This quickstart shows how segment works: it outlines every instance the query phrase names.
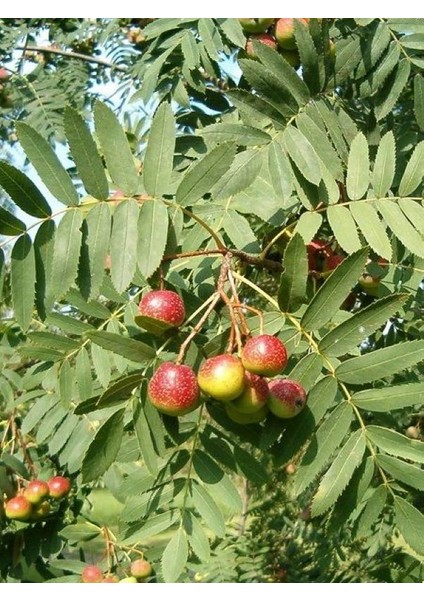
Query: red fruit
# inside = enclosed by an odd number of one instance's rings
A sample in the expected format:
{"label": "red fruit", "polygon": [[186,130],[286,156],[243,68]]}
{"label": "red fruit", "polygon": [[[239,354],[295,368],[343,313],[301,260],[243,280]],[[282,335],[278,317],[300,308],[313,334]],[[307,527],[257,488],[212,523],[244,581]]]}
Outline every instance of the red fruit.
{"label": "red fruit", "polygon": [[175,292],[168,290],[156,290],[148,292],[144,295],[139,304],[139,314],[146,319],[141,324],[144,329],[153,333],[157,333],[171,328],[178,327],[182,324],[185,318],[185,309],[184,304],[180,296]]}
{"label": "red fruit", "polygon": [[71,484],[70,480],[64,477],[60,476],[55,476],[48,481],[49,492],[51,497],[55,499],[61,499],[65,497],[69,494],[71,488]]}
{"label": "red fruit", "polygon": [[321,240],[313,240],[307,244],[308,266],[309,271],[322,271],[325,259],[333,255],[332,249],[328,242]]}
{"label": "red fruit", "polygon": [[[295,31],[294,26],[295,18],[281,18],[277,20],[275,28],[275,36],[280,47],[285,50],[292,50],[296,49],[296,42],[294,32]],[[310,18],[299,18],[295,20],[302,22],[304,25],[308,25]]]}
{"label": "red fruit", "polygon": [[5,508],[5,513],[6,517],[12,520],[23,521],[27,521],[31,518],[33,507],[30,501],[22,495],[17,496],[13,497],[6,503]]}
{"label": "red fruit", "polygon": [[229,402],[240,396],[244,389],[245,383],[245,371],[241,361],[237,356],[229,354],[222,354],[207,359],[201,366],[198,373],[198,384],[203,393],[217,400],[224,402]]}
{"label": "red fruit", "polygon": [[31,503],[36,505],[41,503],[43,500],[49,496],[49,486],[47,482],[39,480],[32,480],[28,485],[24,492],[24,495]]}
{"label": "red fruit", "polygon": [[245,51],[248,57],[255,59],[257,58],[253,45],[253,41],[255,40],[270,47],[270,48],[275,49],[277,48],[277,43],[274,37],[266,33],[254,35],[248,38],[245,47]]}
{"label": "red fruit", "polygon": [[259,33],[263,32],[274,23],[275,18],[238,18],[239,21],[244,31],[251,33]]}
{"label": "red fruit", "polygon": [[306,404],[306,392],[299,382],[293,380],[280,378],[274,380],[269,383],[270,395],[268,402],[269,409],[277,417],[286,419],[291,418],[299,414]]}
{"label": "red fruit", "polygon": [[245,376],[245,387],[241,395],[232,402],[232,406],[238,411],[247,414],[255,413],[257,411],[266,404],[270,393],[267,381],[262,377],[246,371]]}
{"label": "red fruit", "polygon": [[170,362],[165,362],[156,370],[148,386],[148,397],[152,404],[161,412],[168,415],[175,416],[183,415],[196,409],[199,404],[199,400],[200,394],[196,376],[192,368],[186,365],[181,365]]}
{"label": "red fruit", "polygon": [[138,559],[131,563],[130,571],[132,576],[138,579],[142,579],[146,578],[150,576],[152,572],[152,566],[147,560],[143,559]]}
{"label": "red fruit", "polygon": [[10,73],[5,68],[1,67],[0,68],[0,81],[7,81],[10,77]]}
{"label": "red fruit", "polygon": [[324,262],[324,271],[332,271],[335,269],[344,261],[345,257],[344,255],[334,254],[327,257]]}
{"label": "red fruit", "polygon": [[103,578],[103,573],[102,569],[98,566],[93,564],[88,564],[90,565],[85,566],[81,574],[81,578],[84,583],[100,583]]}
{"label": "red fruit", "polygon": [[245,369],[255,374],[270,377],[274,376],[281,372],[285,367],[287,363],[287,352],[285,346],[277,337],[267,334],[263,334],[249,339],[246,343],[242,351],[241,359]]}

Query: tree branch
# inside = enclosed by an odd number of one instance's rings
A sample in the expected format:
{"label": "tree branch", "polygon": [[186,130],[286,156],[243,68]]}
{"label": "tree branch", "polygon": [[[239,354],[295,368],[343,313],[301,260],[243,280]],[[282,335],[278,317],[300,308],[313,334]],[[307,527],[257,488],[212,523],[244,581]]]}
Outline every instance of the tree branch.
{"label": "tree branch", "polygon": [[17,46],[16,48],[17,50],[30,51],[42,53],[47,54],[54,54],[70,58],[77,59],[98,64],[115,70],[123,72],[127,72],[127,68],[115,64],[100,58],[80,53],[69,51],[62,50],[50,47],[33,46],[27,45]]}

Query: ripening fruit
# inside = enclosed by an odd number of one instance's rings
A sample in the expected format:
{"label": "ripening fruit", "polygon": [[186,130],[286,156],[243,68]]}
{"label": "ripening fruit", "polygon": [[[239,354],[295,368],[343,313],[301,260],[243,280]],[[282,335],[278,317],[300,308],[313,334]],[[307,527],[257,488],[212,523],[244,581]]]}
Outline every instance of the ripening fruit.
{"label": "ripening fruit", "polygon": [[147,560],[143,559],[137,559],[131,563],[130,570],[132,576],[138,579],[144,579],[150,576],[152,572],[152,565]]}
{"label": "ripening fruit", "polygon": [[269,410],[267,406],[263,406],[254,412],[250,413],[241,412],[234,407],[232,402],[225,404],[225,409],[228,416],[231,420],[239,424],[245,425],[258,423],[264,420],[268,414]]}
{"label": "ripening fruit", "polygon": [[49,486],[47,482],[39,480],[30,481],[23,494],[31,503],[36,505],[41,503],[45,499],[49,496]]}
{"label": "ripening fruit", "polygon": [[368,295],[373,296],[379,296],[380,279],[368,274],[364,274],[359,278],[358,282],[363,291],[365,291]]}
{"label": "ripening fruit", "polygon": [[[280,47],[285,50],[292,50],[296,49],[296,43],[294,31],[296,30],[294,25],[295,19],[293,18],[281,18],[277,20],[275,27],[275,36]],[[308,25],[310,18],[300,18],[296,20],[302,22],[304,25]]]}
{"label": "ripening fruit", "polygon": [[103,578],[103,573],[102,569],[98,566],[93,564],[90,564],[85,566],[81,574],[81,578],[84,583],[100,583]]}
{"label": "ripening fruit", "polygon": [[270,377],[277,375],[284,369],[287,363],[287,352],[284,344],[275,336],[266,334],[262,334],[251,338],[247,341],[242,351],[241,358],[244,368],[250,372],[260,375]]}
{"label": "ripening fruit", "polygon": [[255,59],[257,58],[253,45],[253,41],[255,40],[265,45],[266,45],[275,50],[277,47],[277,42],[273,36],[266,33],[260,33],[262,34],[253,35],[248,38],[246,43],[245,48],[246,55],[250,58]]}
{"label": "ripening fruit", "polygon": [[13,497],[6,503],[5,508],[5,513],[6,517],[12,520],[23,521],[28,521],[31,517],[33,509],[33,506],[29,500],[22,495],[17,496]]}
{"label": "ripening fruit", "polygon": [[100,582],[101,583],[119,583],[119,577],[115,575],[111,574],[107,574]]}
{"label": "ripening fruit", "polygon": [[299,382],[293,380],[280,378],[274,380],[269,383],[270,395],[268,402],[269,410],[276,416],[280,418],[286,419],[294,417],[301,412],[306,403],[306,392]]}
{"label": "ripening fruit", "polygon": [[165,362],[156,370],[148,385],[148,397],[151,403],[162,413],[172,416],[178,416],[186,414],[196,409],[199,404],[200,395],[199,388],[196,376],[192,368],[186,365],[181,365],[170,362]]}
{"label": "ripening fruit", "polygon": [[118,583],[138,583],[137,579],[134,577],[126,577],[122,579],[120,579]]}
{"label": "ripening fruit", "polygon": [[266,31],[274,22],[275,18],[238,18],[239,21],[244,31],[251,33],[260,33]]}
{"label": "ripening fruit", "polygon": [[145,318],[141,324],[143,328],[150,332],[155,333],[178,327],[182,324],[185,318],[185,307],[182,299],[176,292],[169,290],[153,290],[144,295],[139,304],[139,312],[141,316]]}
{"label": "ripening fruit", "polygon": [[245,376],[245,387],[241,395],[232,402],[232,406],[238,411],[247,414],[255,413],[257,411],[262,407],[266,405],[270,393],[267,381],[262,377],[246,371]]}
{"label": "ripening fruit", "polygon": [[49,493],[51,498],[57,499],[61,499],[65,497],[69,494],[71,487],[71,483],[69,479],[62,476],[55,476],[48,481]]}
{"label": "ripening fruit", "polygon": [[419,439],[420,437],[420,430],[415,426],[410,426],[405,430],[405,434],[408,438],[413,439]]}
{"label": "ripening fruit", "polygon": [[45,518],[49,515],[51,508],[51,504],[47,501],[43,501],[42,503],[36,506],[34,506],[31,516],[32,520],[39,521],[45,520]]}
{"label": "ripening fruit", "polygon": [[237,356],[229,354],[222,354],[206,359],[200,367],[198,374],[198,383],[202,392],[215,399],[224,402],[229,402],[240,396],[244,389],[245,383],[245,371],[241,361]]}

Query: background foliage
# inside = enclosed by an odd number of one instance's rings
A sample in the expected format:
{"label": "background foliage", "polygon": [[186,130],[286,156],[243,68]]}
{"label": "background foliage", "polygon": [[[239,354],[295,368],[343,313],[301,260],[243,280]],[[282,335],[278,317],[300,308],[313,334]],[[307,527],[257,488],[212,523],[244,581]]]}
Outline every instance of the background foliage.
{"label": "background foliage", "polygon": [[[0,235],[2,273],[0,402],[2,431],[0,487],[5,498],[13,496],[26,480],[61,473],[73,479],[73,495],[43,522],[18,524],[2,520],[0,570],[2,581],[78,581],[85,562],[97,562],[122,576],[130,560],[144,552],[154,566],[152,581],[414,582],[423,580],[424,541],[422,408],[424,403],[423,287],[424,23],[422,19],[313,19],[309,28],[295,25],[302,66],[297,72],[275,51],[255,42],[258,61],[244,56],[245,36],[237,19],[2,19],[0,33],[0,55],[4,68],[1,87]],[[230,262],[230,275],[225,288],[230,305],[220,300],[190,345],[184,362],[197,369],[202,359],[225,351],[231,327],[231,304],[241,302],[262,311],[265,331],[285,341],[289,352],[288,374],[309,390],[307,409],[289,422],[270,417],[259,425],[237,425],[218,405],[208,401],[197,411],[179,419],[160,415],[146,399],[147,382],[161,361],[175,360],[181,346],[214,298],[222,261]],[[141,329],[137,305],[142,293],[161,284],[182,294],[189,319],[175,336],[159,338]],[[343,260],[336,268],[308,263],[307,245],[318,238]],[[260,331],[257,313],[246,314],[251,332]],[[335,42],[335,55],[328,52],[330,38]]]}

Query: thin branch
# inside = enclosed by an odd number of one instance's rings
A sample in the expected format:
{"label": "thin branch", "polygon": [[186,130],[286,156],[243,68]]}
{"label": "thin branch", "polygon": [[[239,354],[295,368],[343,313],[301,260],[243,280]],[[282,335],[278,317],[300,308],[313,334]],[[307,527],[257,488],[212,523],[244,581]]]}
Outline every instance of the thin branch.
{"label": "thin branch", "polygon": [[22,46],[17,46],[16,49],[20,50],[37,52],[47,54],[54,54],[70,58],[82,60],[86,62],[90,62],[94,63],[119,71],[123,72],[127,72],[127,68],[115,64],[103,59],[89,55],[84,54],[75,52],[62,50],[50,47],[24,45]]}

